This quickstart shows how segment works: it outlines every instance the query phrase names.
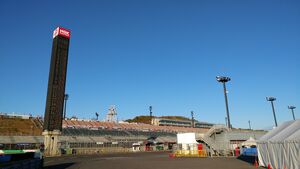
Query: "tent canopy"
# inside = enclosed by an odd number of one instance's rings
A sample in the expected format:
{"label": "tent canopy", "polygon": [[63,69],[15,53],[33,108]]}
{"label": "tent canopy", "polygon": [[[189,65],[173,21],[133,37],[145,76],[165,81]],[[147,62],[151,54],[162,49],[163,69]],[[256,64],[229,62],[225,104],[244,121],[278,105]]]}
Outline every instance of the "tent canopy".
{"label": "tent canopy", "polygon": [[293,121],[289,121],[285,122],[272,130],[262,137],[257,141],[258,152],[259,164],[266,167],[269,163],[272,168],[287,168],[300,169],[300,120],[295,120]]}
{"label": "tent canopy", "polygon": [[300,120],[294,120],[296,121],[291,121],[285,122],[281,125],[267,133],[266,135],[260,138],[258,142],[275,142],[282,143],[285,141],[299,141],[300,139]]}

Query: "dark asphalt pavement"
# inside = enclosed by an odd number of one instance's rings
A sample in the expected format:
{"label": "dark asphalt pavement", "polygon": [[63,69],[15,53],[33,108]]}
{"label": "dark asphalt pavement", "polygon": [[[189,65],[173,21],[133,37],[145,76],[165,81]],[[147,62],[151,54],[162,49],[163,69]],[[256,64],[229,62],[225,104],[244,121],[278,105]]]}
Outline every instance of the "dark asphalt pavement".
{"label": "dark asphalt pavement", "polygon": [[156,152],[138,152],[140,153],[118,154],[92,155],[84,156],[70,156],[56,157],[46,158],[44,164],[45,168],[50,169],[66,169],[64,168],[73,169],[252,169],[256,168],[253,165],[241,160],[231,157],[225,157],[203,158],[169,158],[168,153]]}

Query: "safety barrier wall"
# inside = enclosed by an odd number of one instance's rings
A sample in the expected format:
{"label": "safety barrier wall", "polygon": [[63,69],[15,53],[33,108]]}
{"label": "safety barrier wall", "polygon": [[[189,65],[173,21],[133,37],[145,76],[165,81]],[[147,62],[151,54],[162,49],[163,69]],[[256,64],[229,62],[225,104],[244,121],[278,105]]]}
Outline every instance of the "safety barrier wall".
{"label": "safety barrier wall", "polygon": [[132,149],[128,148],[115,147],[111,147],[109,148],[80,148],[72,149],[72,154],[99,154],[116,153],[120,153],[125,152],[123,153],[132,152]]}
{"label": "safety barrier wall", "polygon": [[[65,149],[65,153],[62,154],[69,155],[74,154],[72,155],[81,154],[101,154],[118,153],[129,153],[134,152],[132,146],[131,148],[121,147],[104,147],[100,148],[73,148]],[[171,150],[163,149],[159,149],[155,147],[151,146],[149,151],[169,151]],[[139,152],[140,151],[148,151],[145,146],[140,146]]]}

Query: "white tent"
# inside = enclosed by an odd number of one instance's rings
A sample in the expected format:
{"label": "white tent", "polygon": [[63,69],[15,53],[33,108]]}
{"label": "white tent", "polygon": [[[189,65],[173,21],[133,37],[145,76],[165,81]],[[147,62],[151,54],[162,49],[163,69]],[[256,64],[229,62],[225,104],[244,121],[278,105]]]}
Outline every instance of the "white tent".
{"label": "white tent", "polygon": [[286,122],[272,130],[262,137],[257,141],[259,164],[266,167],[270,164],[272,168],[279,169],[284,169],[285,167],[289,169],[300,169],[300,120],[296,120],[294,121],[290,121]]}

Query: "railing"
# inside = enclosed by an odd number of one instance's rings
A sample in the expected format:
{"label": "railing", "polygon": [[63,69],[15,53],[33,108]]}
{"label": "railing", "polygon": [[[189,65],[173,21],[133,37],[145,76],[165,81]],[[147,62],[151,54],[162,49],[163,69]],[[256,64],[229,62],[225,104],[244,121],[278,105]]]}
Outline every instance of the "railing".
{"label": "railing", "polygon": [[216,130],[224,130],[228,131],[228,128],[226,126],[222,125],[215,125],[213,126],[207,131],[205,135],[209,136],[209,137],[214,133],[215,133]]}
{"label": "railing", "polygon": [[228,131],[228,128],[223,125],[215,125],[209,129],[204,135],[198,135],[198,139],[202,140],[203,142],[209,146],[211,150],[213,150],[216,154],[217,155],[228,155],[225,153],[229,151],[229,145],[228,147],[227,143],[221,142],[217,142],[210,137],[212,134],[220,130],[223,130]]}

